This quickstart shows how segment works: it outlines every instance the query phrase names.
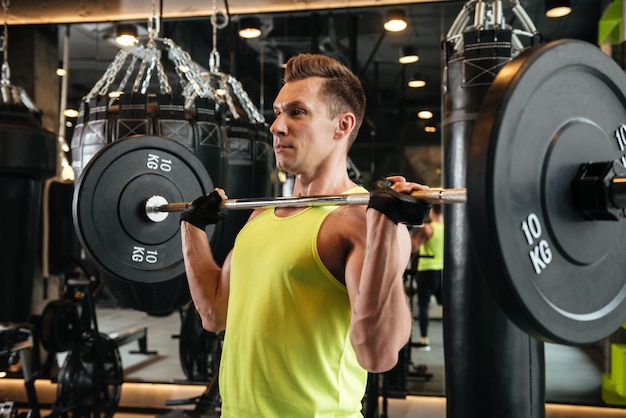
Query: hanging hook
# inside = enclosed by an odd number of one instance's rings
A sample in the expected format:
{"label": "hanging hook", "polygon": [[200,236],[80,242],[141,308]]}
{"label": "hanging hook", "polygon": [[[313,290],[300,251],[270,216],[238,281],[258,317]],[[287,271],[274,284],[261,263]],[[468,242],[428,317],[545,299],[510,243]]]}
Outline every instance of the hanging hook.
{"label": "hanging hook", "polygon": [[2,5],[4,12],[4,30],[1,38],[0,39],[0,49],[3,53],[3,61],[1,69],[0,83],[4,85],[10,84],[10,68],[8,62],[8,11],[10,4],[10,0],[2,0]]}
{"label": "hanging hook", "polygon": [[210,21],[212,25],[212,37],[213,47],[209,55],[209,71],[214,73],[219,72],[220,62],[220,56],[217,50],[217,30],[225,28],[229,22],[228,16],[225,12],[217,10],[216,1],[217,0],[213,0],[213,12],[211,16]]}
{"label": "hanging hook", "polygon": [[150,39],[155,39],[158,35],[160,31],[160,18],[158,14],[157,16],[156,9],[156,1],[154,0],[152,2],[152,9],[148,21],[147,30],[148,28],[148,34]]}

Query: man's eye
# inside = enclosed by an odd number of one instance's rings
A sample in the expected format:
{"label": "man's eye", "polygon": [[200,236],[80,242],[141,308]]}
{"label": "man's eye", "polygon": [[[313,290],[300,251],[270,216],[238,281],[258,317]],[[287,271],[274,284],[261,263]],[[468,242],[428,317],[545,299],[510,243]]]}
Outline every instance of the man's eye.
{"label": "man's eye", "polygon": [[304,110],[299,108],[295,108],[294,110],[293,108],[292,114],[297,115],[304,114],[305,112]]}

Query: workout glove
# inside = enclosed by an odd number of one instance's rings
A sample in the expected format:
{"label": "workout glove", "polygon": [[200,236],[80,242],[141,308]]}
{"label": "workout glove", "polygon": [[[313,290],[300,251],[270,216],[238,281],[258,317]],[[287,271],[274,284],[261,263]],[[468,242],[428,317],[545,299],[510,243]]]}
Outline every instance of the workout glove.
{"label": "workout glove", "polygon": [[391,188],[391,181],[384,179],[379,179],[371,187],[368,209],[372,208],[384,214],[396,224],[401,223],[411,225],[421,225],[429,212],[432,205],[414,198],[406,194],[397,192]]}
{"label": "workout glove", "polygon": [[196,227],[204,230],[207,225],[216,223],[226,218],[226,210],[220,209],[221,197],[216,190],[207,195],[204,195],[194,200],[190,206],[180,214],[180,220],[188,222]]}

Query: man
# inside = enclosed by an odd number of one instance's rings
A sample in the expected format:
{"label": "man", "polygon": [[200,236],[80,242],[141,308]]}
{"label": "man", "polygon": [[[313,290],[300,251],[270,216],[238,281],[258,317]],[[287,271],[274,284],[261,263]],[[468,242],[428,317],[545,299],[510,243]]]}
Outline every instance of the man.
{"label": "man", "polygon": [[[394,366],[399,352],[410,336],[412,319],[404,291],[402,276],[411,252],[410,236],[404,223],[420,223],[430,207],[406,195],[426,187],[395,176],[379,182],[372,192],[369,206],[332,206],[301,208],[269,208],[255,210],[238,235],[233,249],[220,268],[213,260],[204,230],[206,224],[217,222],[224,215],[219,210],[219,202],[227,196],[221,189],[198,199],[181,216],[182,246],[191,295],[204,327],[212,331],[226,330],[220,369],[220,388],[223,417],[359,417],[368,371],[383,372]],[[294,196],[332,195],[366,191],[349,180],[346,163],[347,155],[364,117],[365,95],[360,82],[349,69],[332,59],[321,55],[301,54],[287,62],[284,84],[274,103],[275,120],[271,126],[277,168],[295,174]]]}
{"label": "man", "polygon": [[417,293],[420,336],[417,342],[412,345],[420,351],[430,351],[430,342],[428,334],[430,302],[433,294],[440,306],[442,302],[442,276],[444,265],[444,229],[442,207],[439,203],[430,208],[430,222],[418,228],[412,238],[412,251],[417,258]]}

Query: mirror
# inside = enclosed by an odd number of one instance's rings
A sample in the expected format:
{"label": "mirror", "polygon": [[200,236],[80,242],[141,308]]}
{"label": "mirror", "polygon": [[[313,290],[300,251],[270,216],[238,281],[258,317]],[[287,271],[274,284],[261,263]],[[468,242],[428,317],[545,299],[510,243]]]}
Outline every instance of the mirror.
{"label": "mirror", "polygon": [[[425,184],[439,187],[442,183],[442,59],[441,42],[464,2],[448,1],[405,5],[409,15],[409,28],[402,34],[387,34],[382,31],[382,17],[386,8],[375,7],[262,14],[261,20],[270,33],[255,40],[239,40],[229,28],[217,32],[222,70],[236,76],[267,120],[271,120],[271,103],[280,86],[281,64],[297,51],[309,51],[313,44],[317,50],[350,63],[362,78],[368,95],[368,115],[350,155],[356,176],[364,185],[391,172],[399,172]],[[125,342],[120,346],[125,382],[189,382],[202,386],[216,368],[213,353],[219,350],[219,335],[208,339],[193,321],[186,323],[189,313],[185,308],[160,317],[122,308],[112,296],[103,288],[96,297],[98,320],[101,331]],[[607,370],[604,343],[583,347],[566,347],[546,343],[547,402],[601,405],[601,374]],[[70,26],[71,33],[68,104],[77,104],[99,78],[119,49],[112,43],[113,25],[109,23],[78,23]],[[431,304],[431,351],[411,350],[405,365],[408,375],[405,394],[445,395],[442,324],[443,308],[433,300]],[[208,68],[211,45],[211,28],[207,17],[163,21],[163,35],[172,38],[202,66]],[[523,5],[542,32],[553,38],[564,37],[585,38],[584,24],[558,25],[542,17],[540,1],[535,0]],[[403,65],[397,61],[399,51],[406,46],[416,46],[420,55],[418,63]],[[420,88],[406,88],[406,83],[418,72],[424,77],[427,86]],[[431,110],[432,119],[417,119],[417,111]],[[69,139],[77,121],[69,118],[66,135]],[[181,333],[183,326],[188,326],[197,340]],[[405,388],[401,385],[395,389],[400,396]],[[11,51],[16,61],[21,60],[16,51]],[[416,311],[413,295],[409,295]],[[23,31],[38,30],[27,27]],[[63,31],[60,25],[59,40]],[[205,349],[214,350],[208,355]]]}

